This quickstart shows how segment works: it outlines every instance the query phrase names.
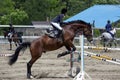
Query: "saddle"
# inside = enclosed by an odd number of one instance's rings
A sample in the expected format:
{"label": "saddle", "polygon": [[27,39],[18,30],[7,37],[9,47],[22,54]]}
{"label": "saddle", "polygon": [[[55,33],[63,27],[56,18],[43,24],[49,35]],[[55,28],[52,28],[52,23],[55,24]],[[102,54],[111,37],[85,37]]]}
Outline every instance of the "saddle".
{"label": "saddle", "polygon": [[63,31],[60,32],[59,30],[55,29],[47,29],[46,31],[47,31],[46,35],[47,35],[51,38],[55,38],[59,40],[57,41],[63,41]]}
{"label": "saddle", "polygon": [[111,35],[114,39],[114,34],[110,33],[112,32],[106,31]]}

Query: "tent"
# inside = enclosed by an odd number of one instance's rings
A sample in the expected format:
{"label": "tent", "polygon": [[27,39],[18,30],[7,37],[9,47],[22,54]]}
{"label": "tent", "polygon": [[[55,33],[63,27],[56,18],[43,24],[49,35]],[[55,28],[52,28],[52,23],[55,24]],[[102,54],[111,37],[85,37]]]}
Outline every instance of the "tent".
{"label": "tent", "polygon": [[66,20],[64,21],[66,22],[76,20],[82,20],[89,23],[93,24],[94,23],[95,28],[105,28],[105,26],[108,20],[112,21],[110,22],[115,22],[119,20],[120,18],[120,5],[95,5],[81,12]]}

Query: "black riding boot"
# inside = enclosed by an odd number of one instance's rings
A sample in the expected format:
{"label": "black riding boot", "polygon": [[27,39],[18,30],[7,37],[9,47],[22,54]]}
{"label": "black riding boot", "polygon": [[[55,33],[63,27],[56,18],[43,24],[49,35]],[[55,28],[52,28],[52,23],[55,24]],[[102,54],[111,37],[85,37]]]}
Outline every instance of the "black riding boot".
{"label": "black riding boot", "polygon": [[62,42],[63,41],[62,36],[62,30],[58,30],[58,33],[56,37],[58,40],[58,41]]}

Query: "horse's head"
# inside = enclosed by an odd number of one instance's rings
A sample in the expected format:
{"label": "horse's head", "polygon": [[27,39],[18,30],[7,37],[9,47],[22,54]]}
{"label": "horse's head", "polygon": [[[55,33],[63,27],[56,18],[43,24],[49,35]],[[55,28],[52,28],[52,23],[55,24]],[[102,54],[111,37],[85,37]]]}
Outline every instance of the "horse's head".
{"label": "horse's head", "polygon": [[110,32],[113,34],[117,33],[116,32],[116,29],[114,27]]}
{"label": "horse's head", "polygon": [[92,27],[90,23],[85,23],[85,26],[83,26],[84,30],[83,31],[84,36],[86,37],[89,42],[93,41],[92,28]]}
{"label": "horse's head", "polygon": [[70,24],[72,31],[73,29],[74,34],[81,33],[86,37],[89,42],[93,41],[92,28],[90,24],[80,20],[76,20],[78,21],[72,21],[67,23],[69,26]]}

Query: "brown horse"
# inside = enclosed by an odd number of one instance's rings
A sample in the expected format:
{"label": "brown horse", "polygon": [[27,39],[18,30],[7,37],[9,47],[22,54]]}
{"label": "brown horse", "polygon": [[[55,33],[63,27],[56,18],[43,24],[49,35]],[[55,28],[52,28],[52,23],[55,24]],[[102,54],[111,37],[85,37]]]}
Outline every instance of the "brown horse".
{"label": "brown horse", "polygon": [[[68,52],[75,51],[76,49],[76,48],[73,43],[73,40],[75,36],[77,33],[81,33],[82,32],[85,37],[86,37],[88,41],[92,41],[93,40],[92,35],[92,30],[91,25],[83,21],[79,20],[76,21],[72,21],[67,23],[62,26],[64,31],[63,36],[63,40],[64,38],[63,42],[59,41],[57,41],[59,40],[55,38],[51,38],[47,35],[44,35],[37,39],[36,39],[30,43],[31,42],[25,42],[20,45],[15,51],[15,52],[11,57],[9,61],[9,65],[11,65],[17,61],[19,53],[20,53],[20,51],[24,49],[24,51],[26,47],[27,49],[27,45],[30,49],[31,55],[31,59],[27,64],[27,78],[33,78],[32,74],[31,73],[31,68],[33,64],[37,59],[41,57],[43,52],[51,51],[54,50],[58,49],[63,46],[65,46],[68,51],[62,53],[71,54]],[[59,54],[58,57],[60,56]]]}
{"label": "brown horse", "polygon": [[12,50],[12,42],[16,43],[15,44],[15,46],[17,46],[21,44],[22,42],[22,38],[21,37],[17,32],[12,35],[12,36],[11,38],[9,34],[8,36],[9,32],[10,31],[5,31],[4,34],[4,38],[6,38],[7,37],[10,44],[10,50]]}

